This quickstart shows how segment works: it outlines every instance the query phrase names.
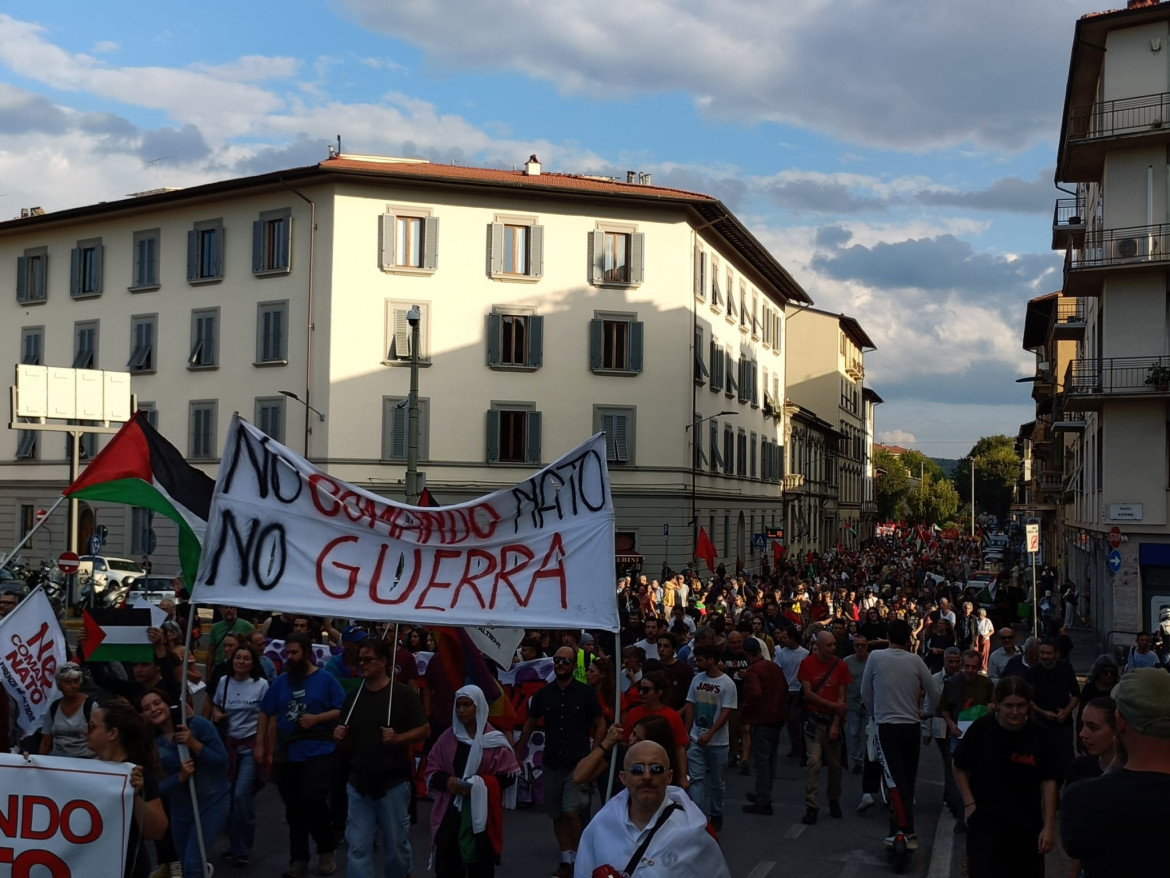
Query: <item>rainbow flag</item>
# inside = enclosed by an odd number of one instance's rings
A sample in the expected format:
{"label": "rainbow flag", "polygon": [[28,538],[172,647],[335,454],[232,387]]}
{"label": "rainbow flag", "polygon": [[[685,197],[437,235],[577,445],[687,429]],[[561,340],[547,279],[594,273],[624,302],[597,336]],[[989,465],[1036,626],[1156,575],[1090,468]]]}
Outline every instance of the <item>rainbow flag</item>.
{"label": "rainbow flag", "polygon": [[442,669],[442,674],[435,678],[437,689],[439,685],[450,687],[448,694],[453,698],[456,691],[464,685],[474,684],[482,690],[489,705],[489,721],[502,732],[511,733],[516,723],[515,712],[503,689],[490,670],[482,654],[472,641],[463,628],[437,627],[432,629],[437,645],[436,653],[432,661],[438,660]]}

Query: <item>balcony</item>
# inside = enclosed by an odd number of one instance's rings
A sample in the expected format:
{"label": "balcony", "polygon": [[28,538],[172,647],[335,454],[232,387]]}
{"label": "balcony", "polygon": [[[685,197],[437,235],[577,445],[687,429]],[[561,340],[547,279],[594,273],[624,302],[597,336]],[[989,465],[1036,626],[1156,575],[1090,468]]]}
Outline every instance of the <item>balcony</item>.
{"label": "balcony", "polygon": [[1057,470],[1044,469],[1039,472],[1036,480],[1041,493],[1050,494],[1060,493],[1063,487],[1064,478],[1063,473]]}
{"label": "balcony", "polygon": [[863,361],[860,357],[849,357],[846,362],[845,370],[847,375],[854,380],[862,380],[865,375]]}
{"label": "balcony", "polygon": [[1076,298],[1062,298],[1057,301],[1053,314],[1053,319],[1050,329],[1050,337],[1055,340],[1080,340],[1084,338],[1086,326],[1086,310],[1084,301]]}
{"label": "balcony", "polygon": [[1072,245],[1078,245],[1082,243],[1086,227],[1084,199],[1079,197],[1057,199],[1054,211],[1052,239],[1052,250],[1062,250]]}
{"label": "balcony", "polygon": [[1064,297],[1097,297],[1102,293],[1104,277],[1115,271],[1165,270],[1170,264],[1170,223],[1106,230],[1096,230],[1086,233],[1082,247],[1070,246],[1066,252],[1063,293]]}
{"label": "balcony", "polygon": [[1139,147],[1170,142],[1170,97],[1170,93],[1159,93],[1072,107],[1070,112],[1064,149],[1062,178],[1067,182],[1088,182],[1101,180],[1106,153],[1112,149]]}
{"label": "balcony", "polygon": [[1079,412],[1099,410],[1110,400],[1149,400],[1164,401],[1170,398],[1170,377],[1166,377],[1167,384],[1154,383],[1151,371],[1154,367],[1164,369],[1170,374],[1170,357],[1164,356],[1090,359],[1076,360],[1070,363],[1064,405],[1064,412]]}

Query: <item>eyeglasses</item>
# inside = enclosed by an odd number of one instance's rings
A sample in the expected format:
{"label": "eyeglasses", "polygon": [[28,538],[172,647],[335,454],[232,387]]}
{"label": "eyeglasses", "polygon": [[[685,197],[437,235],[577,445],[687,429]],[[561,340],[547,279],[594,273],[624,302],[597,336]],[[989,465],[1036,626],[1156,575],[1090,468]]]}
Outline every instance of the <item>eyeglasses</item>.
{"label": "eyeglasses", "polygon": [[570,665],[574,663],[574,659],[563,657],[554,657],[552,662],[556,665]]}
{"label": "eyeglasses", "polygon": [[648,765],[639,763],[630,766],[626,769],[629,773],[635,776],[641,776],[645,774],[648,769],[652,776],[661,776],[667,771],[667,767],[657,763],[652,763]]}

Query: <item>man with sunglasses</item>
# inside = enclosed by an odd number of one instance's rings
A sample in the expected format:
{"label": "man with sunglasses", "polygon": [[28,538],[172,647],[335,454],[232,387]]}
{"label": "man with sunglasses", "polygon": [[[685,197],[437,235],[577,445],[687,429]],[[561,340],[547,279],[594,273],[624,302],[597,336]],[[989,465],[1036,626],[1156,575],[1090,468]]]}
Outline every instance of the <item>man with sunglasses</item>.
{"label": "man with sunglasses", "polygon": [[1003,675],[1008,662],[1018,654],[1015,630],[1009,627],[1005,627],[996,632],[1001,646],[991,653],[988,660],[987,674],[994,684]]}
{"label": "man with sunglasses", "polygon": [[536,692],[530,701],[528,713],[516,750],[519,760],[525,759],[528,743],[539,722],[543,719],[544,742],[542,776],[545,804],[553,821],[554,831],[560,850],[560,863],[551,874],[556,878],[570,878],[581,837],[582,827],[590,808],[590,790],[587,785],[574,783],[572,777],[574,768],[590,751],[590,739],[600,743],[606,730],[597,694],[593,688],[574,679],[575,653],[571,647],[562,646],[553,656],[554,680]]}
{"label": "man with sunglasses", "polygon": [[625,788],[605,805],[585,830],[572,875],[576,878],[605,878],[632,873],[638,878],[729,878],[730,872],[717,843],[706,830],[706,816],[676,785],[667,753],[658,743],[643,740],[629,748],[620,777]]}

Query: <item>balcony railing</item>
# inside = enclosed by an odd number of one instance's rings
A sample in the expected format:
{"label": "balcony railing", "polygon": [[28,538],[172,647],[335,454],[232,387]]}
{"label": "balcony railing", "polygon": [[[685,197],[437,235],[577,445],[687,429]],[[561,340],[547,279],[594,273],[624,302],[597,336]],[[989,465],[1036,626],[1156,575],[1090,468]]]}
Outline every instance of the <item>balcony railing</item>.
{"label": "balcony railing", "polygon": [[1085,232],[1086,222],[1085,203],[1083,198],[1079,197],[1057,199],[1054,210],[1052,238],[1052,248],[1057,250],[1065,248],[1071,244],[1075,243],[1079,244]]}
{"label": "balcony railing", "polygon": [[1083,247],[1070,247],[1066,266],[1075,269],[1089,269],[1148,262],[1170,261],[1170,224],[1150,225],[1086,232]]}
{"label": "balcony railing", "polygon": [[1141,133],[1162,128],[1170,122],[1170,93],[1160,93],[1100,102],[1096,104],[1072,108],[1070,115],[1069,140],[1083,140]]}
{"label": "balcony railing", "polygon": [[1081,299],[1063,298],[1057,302],[1054,314],[1054,325],[1059,326],[1073,324],[1085,324],[1086,316],[1084,303]]}
{"label": "balcony railing", "polygon": [[1109,358],[1075,360],[1070,363],[1066,388],[1069,395],[1106,395],[1113,394],[1136,395],[1145,393],[1154,394],[1167,394],[1170,377],[1163,383],[1154,370],[1163,369],[1170,375],[1170,356]]}

